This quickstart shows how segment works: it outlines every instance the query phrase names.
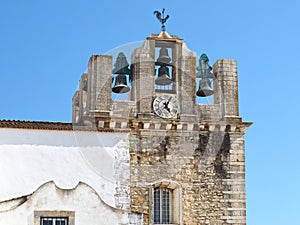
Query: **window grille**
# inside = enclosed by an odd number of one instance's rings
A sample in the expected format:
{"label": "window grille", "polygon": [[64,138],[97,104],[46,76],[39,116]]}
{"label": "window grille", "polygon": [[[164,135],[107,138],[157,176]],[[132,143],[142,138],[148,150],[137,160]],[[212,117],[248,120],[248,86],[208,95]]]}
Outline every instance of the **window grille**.
{"label": "window grille", "polygon": [[172,197],[172,192],[170,189],[160,188],[156,188],[154,191],[154,224],[169,224],[173,221],[171,221],[172,201],[171,203]]}
{"label": "window grille", "polygon": [[41,220],[41,225],[68,225],[68,218],[64,217],[42,217]]}

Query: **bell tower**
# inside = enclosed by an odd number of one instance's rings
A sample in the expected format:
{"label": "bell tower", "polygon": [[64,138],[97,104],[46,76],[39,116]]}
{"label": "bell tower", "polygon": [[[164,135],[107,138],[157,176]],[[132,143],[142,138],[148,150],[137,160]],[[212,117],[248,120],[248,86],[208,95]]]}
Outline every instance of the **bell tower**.
{"label": "bell tower", "polygon": [[[195,66],[196,54],[189,50],[182,39],[178,38],[177,36],[169,35],[166,31],[162,31],[159,35],[154,34],[148,37],[141,48],[135,50],[132,55],[133,69],[132,98],[137,104],[138,115],[146,114],[175,120],[182,116],[191,116],[195,114],[192,109],[195,103],[195,87],[196,71]],[[169,102],[166,96],[172,97],[171,102],[176,103],[176,112],[171,110],[167,105],[161,105],[161,109],[157,108],[156,103],[163,101]]]}
{"label": "bell tower", "polygon": [[[162,13],[155,11],[154,13],[162,25],[162,31],[158,34],[153,34],[146,38],[142,45],[132,51],[130,61],[124,53],[120,52],[113,63],[112,56],[104,55],[93,55],[90,59],[87,73],[83,74],[79,87],[73,98],[73,125],[81,129],[95,129],[100,132],[105,131],[116,132],[128,132],[128,137],[130,160],[130,203],[116,204],[122,209],[128,210],[137,216],[142,225],[157,224],[194,225],[199,224],[217,224],[246,225],[245,169],[244,136],[245,132],[252,123],[243,121],[239,114],[238,95],[238,80],[237,65],[235,60],[219,59],[211,67],[207,55],[203,54],[198,58],[196,53],[188,49],[183,39],[168,33],[165,28],[165,24],[169,17],[164,15],[164,9]],[[128,99],[124,101],[114,100],[112,93],[119,94],[128,93]],[[199,104],[199,98],[206,98],[210,96],[214,101],[210,104]]]}

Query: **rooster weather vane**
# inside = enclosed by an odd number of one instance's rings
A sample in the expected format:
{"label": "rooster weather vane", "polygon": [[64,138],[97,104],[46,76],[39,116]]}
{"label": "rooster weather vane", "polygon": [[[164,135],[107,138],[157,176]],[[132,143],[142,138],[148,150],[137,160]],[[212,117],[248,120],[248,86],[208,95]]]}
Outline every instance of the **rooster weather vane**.
{"label": "rooster weather vane", "polygon": [[162,13],[158,11],[154,11],[154,15],[155,14],[157,18],[160,22],[162,25],[162,31],[165,31],[165,25],[164,25],[169,18],[171,16],[167,15],[165,18],[164,15],[165,10],[163,7]]}

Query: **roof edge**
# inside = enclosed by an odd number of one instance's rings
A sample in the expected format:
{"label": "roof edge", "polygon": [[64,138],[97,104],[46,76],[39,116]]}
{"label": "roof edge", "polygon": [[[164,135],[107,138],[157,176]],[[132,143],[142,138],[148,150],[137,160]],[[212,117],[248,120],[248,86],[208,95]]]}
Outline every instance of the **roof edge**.
{"label": "roof edge", "polygon": [[129,132],[129,129],[122,129],[102,128],[97,128],[85,126],[74,126],[72,123],[68,122],[56,122],[36,121],[15,120],[0,120],[0,129],[2,128],[23,129],[44,130],[49,130],[70,131],[87,131],[108,132]]}

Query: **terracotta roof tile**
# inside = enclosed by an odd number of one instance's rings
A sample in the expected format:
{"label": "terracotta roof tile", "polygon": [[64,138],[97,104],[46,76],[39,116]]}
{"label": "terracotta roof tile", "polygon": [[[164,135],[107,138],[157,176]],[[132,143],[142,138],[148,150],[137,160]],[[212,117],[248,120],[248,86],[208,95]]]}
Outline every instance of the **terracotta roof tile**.
{"label": "terracotta roof tile", "polygon": [[[74,127],[72,123],[64,122],[54,122],[36,121],[32,121],[12,120],[0,120],[0,128],[6,128],[25,129],[29,129],[50,130],[64,130],[69,131],[67,130],[88,131],[95,131],[95,128],[93,128],[86,126],[75,126]],[[102,128],[98,128],[97,131],[102,132],[129,132],[129,130],[127,129],[120,129]]]}
{"label": "terracotta roof tile", "polygon": [[30,129],[38,129],[57,130],[73,130],[73,128],[72,123],[56,122],[51,122],[35,121],[31,121],[11,120],[0,120],[0,128],[11,128]]}

